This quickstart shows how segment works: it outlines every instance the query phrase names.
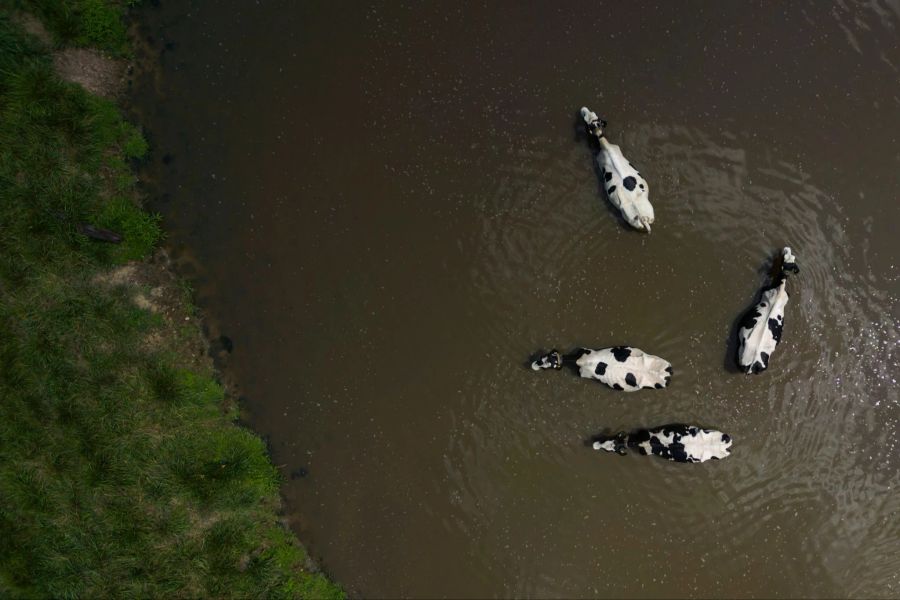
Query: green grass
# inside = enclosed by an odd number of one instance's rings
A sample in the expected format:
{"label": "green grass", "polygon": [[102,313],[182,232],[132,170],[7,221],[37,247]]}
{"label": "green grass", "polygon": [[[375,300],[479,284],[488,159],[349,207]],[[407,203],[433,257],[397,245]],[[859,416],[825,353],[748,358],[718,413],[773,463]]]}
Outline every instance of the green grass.
{"label": "green grass", "polygon": [[16,0],[12,3],[17,9],[29,12],[39,17],[52,35],[57,45],[64,46],[95,47],[115,55],[123,56],[130,54],[130,46],[124,19],[126,11],[129,7],[139,4],[140,0]]}
{"label": "green grass", "polygon": [[[205,369],[189,370],[177,344],[148,345],[148,337],[168,332],[161,317],[134,305],[127,289],[99,284],[96,277],[115,265],[149,256],[160,236],[159,217],[145,213],[135,201],[130,161],[145,156],[148,146],[138,130],[123,120],[117,107],[56,78],[47,54],[0,12],[0,597],[92,598],[129,596],[230,597],[343,597],[343,592],[320,575],[305,571],[306,552],[278,522],[279,478],[259,438],[234,424],[237,415],[224,409],[223,390]],[[26,3],[47,22],[61,43],[97,44],[109,50],[125,51],[120,2],[80,1],[44,0]],[[82,222],[121,232],[122,244],[101,243],[77,233]]]}

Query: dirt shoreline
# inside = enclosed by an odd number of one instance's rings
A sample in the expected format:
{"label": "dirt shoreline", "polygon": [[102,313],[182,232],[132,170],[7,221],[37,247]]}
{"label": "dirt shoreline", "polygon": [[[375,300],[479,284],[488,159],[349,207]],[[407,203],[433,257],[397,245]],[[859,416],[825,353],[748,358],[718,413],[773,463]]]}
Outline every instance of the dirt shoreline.
{"label": "dirt shoreline", "polygon": [[[191,301],[189,310],[173,310],[176,315],[188,317],[189,311],[197,325],[197,339],[205,350],[205,357],[209,360],[217,381],[224,387],[227,408],[236,408],[240,416],[236,424],[260,436],[266,445],[269,458],[284,480],[291,477],[287,465],[273,461],[269,437],[256,432],[244,417],[245,399],[239,382],[228,366],[234,343],[226,334],[227,328],[202,308]],[[134,56],[125,70],[128,75],[117,95],[119,101],[129,118],[143,127],[144,119],[138,104],[133,98],[133,85],[135,81],[152,82],[152,88],[159,98],[163,95],[161,81],[163,76],[159,60],[163,54],[172,50],[173,44],[165,40],[157,40],[145,30],[139,16],[133,16],[127,30],[134,49]],[[163,297],[172,298],[177,294],[176,288],[192,281],[203,268],[197,259],[186,248],[173,246],[170,238],[164,238],[160,244],[159,257],[154,257],[152,263],[162,262],[170,285],[164,288]],[[152,133],[143,128],[144,136],[150,138],[150,158],[138,166],[139,184],[145,197],[160,193],[158,182],[161,174],[159,169],[154,169],[154,157],[162,153],[161,161],[165,166],[169,161],[164,149],[156,148],[152,142]],[[285,500],[282,487],[280,491],[281,505],[279,513],[281,526],[303,546],[285,511]],[[307,570],[330,577],[304,546],[307,557]]]}
{"label": "dirt shoreline", "polygon": [[[140,126],[145,137],[149,139],[150,145],[147,159],[135,166],[141,193],[145,200],[158,193],[158,172],[153,169],[154,159],[162,150],[155,147],[143,124],[143,115],[133,96],[133,83],[152,81],[154,90],[161,95],[160,86],[161,71],[158,60],[159,54],[155,45],[141,29],[139,17],[133,15],[127,31],[135,54],[125,69],[128,75],[116,93],[118,102],[130,120]],[[230,406],[238,407],[241,396],[239,385],[228,369],[228,360],[232,347],[231,339],[221,333],[221,329],[212,317],[195,304],[191,297],[190,310],[174,310],[178,314],[187,318],[192,315],[197,326],[197,336],[204,349],[204,354],[209,361],[217,380],[224,388],[226,400]],[[165,237],[159,242],[158,256],[153,257],[152,263],[161,263],[169,284],[163,286],[163,296],[173,299],[178,293],[178,289],[190,289],[193,295],[192,280],[201,268],[197,260],[182,249],[173,247],[169,238]],[[166,231],[164,221],[161,228]]]}
{"label": "dirt shoreline", "polygon": [[[212,370],[218,383],[224,386],[226,402],[236,405],[240,394],[235,380],[229,376],[226,362],[232,344],[227,337],[214,333],[209,320],[190,300],[189,277],[181,273],[171,254],[171,249],[163,241],[149,259],[132,262],[114,269],[96,281],[102,284],[128,287],[135,305],[164,317],[168,331],[165,337],[179,339],[179,343],[191,349],[185,355],[193,358],[192,366]],[[114,101],[140,126],[140,116],[130,94],[133,81],[137,78],[153,78],[156,82],[160,75],[158,64],[152,54],[152,44],[140,35],[139,26],[135,20],[128,31],[135,53],[132,59],[115,58],[93,48],[62,48],[53,52],[53,66],[60,78],[79,85],[89,92]],[[15,13],[12,20],[50,49],[53,44],[52,35],[38,18],[26,12]],[[143,196],[152,191],[153,180],[148,169],[149,160],[132,166],[139,176],[138,183],[143,189]],[[181,326],[186,323],[196,324],[193,340],[176,332],[176,325]],[[190,262],[190,258],[181,255],[181,263]],[[141,197],[134,197],[136,204],[144,204]],[[158,335],[151,343],[161,343]]]}

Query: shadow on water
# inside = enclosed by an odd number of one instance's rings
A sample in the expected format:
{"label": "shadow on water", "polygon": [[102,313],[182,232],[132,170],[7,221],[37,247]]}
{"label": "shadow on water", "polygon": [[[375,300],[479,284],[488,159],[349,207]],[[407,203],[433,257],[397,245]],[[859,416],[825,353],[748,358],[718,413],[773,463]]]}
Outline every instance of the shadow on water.
{"label": "shadow on water", "polygon": [[540,352],[533,353],[527,361],[521,364],[522,368],[530,372],[536,372],[532,367],[533,362],[537,361],[548,352],[538,351]]}
{"label": "shadow on water", "polygon": [[723,366],[725,371],[732,374],[742,374],[743,370],[739,366],[737,361],[738,341],[738,333],[740,328],[740,324],[744,321],[746,315],[755,309],[756,304],[758,301],[759,291],[754,293],[753,299],[746,309],[737,316],[732,323],[729,335],[726,342],[726,349]]}

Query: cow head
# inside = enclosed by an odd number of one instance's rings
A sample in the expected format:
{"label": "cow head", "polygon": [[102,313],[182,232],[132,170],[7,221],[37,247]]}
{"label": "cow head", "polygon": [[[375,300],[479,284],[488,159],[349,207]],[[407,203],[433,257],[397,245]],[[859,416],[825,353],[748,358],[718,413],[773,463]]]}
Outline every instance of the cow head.
{"label": "cow head", "polygon": [[559,352],[555,349],[537,359],[539,360],[532,361],[531,368],[536,371],[544,369],[552,368],[557,370],[562,368],[562,358]]}
{"label": "cow head", "polygon": [[580,112],[581,116],[585,123],[588,133],[598,138],[603,137],[605,127],[607,126],[607,122],[599,118],[597,114],[591,111],[586,107],[582,107]]}
{"label": "cow head", "polygon": [[598,450],[604,450],[610,452],[615,452],[620,455],[624,455],[627,454],[626,446],[627,442],[627,437],[624,432],[620,432],[614,436],[606,437],[606,436],[596,439],[593,444],[593,449]]}
{"label": "cow head", "polygon": [[782,271],[785,272],[790,271],[795,274],[799,273],[799,268],[796,263],[796,257],[791,251],[790,247],[785,247],[782,252]]}

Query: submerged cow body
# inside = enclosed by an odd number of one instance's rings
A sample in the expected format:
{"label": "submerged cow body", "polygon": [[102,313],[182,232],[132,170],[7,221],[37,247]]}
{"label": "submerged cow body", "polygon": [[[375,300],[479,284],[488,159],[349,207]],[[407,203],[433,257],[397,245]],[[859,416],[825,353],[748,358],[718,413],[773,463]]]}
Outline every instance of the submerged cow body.
{"label": "submerged cow body", "polygon": [[741,369],[746,373],[758,374],[767,368],[771,356],[781,339],[784,322],[785,307],[789,299],[786,289],[786,281],[788,272],[799,273],[796,258],[789,247],[785,247],[782,252],[780,268],[772,283],[761,290],[759,302],[745,314],[739,326],[738,337],[737,362]]}
{"label": "submerged cow body", "polygon": [[597,380],[616,390],[632,392],[641,389],[662,389],[668,385],[673,371],[670,363],[659,357],[646,353],[639,349],[625,346],[619,346],[597,350],[580,348],[567,355],[562,355],[555,349],[532,362],[531,368],[536,371],[549,368],[560,369],[566,364],[577,368],[581,377]]}
{"label": "submerged cow body", "polygon": [[604,129],[607,123],[586,107],[581,107],[581,115],[586,125],[588,133],[596,140],[599,147],[597,158],[603,180],[603,185],[612,204],[618,209],[628,224],[637,229],[649,232],[655,219],[653,207],[649,200],[649,186],[639,173],[622,154],[619,146],[609,143],[604,134]]}
{"label": "submerged cow body", "polygon": [[636,450],[642,455],[655,455],[675,462],[698,463],[713,459],[723,459],[729,455],[732,440],[730,436],[719,431],[681,424],[672,424],[649,429],[641,429],[629,434],[622,432],[614,436],[603,436],[596,438],[593,444],[593,449],[615,452],[621,455],[627,454],[628,449]]}

